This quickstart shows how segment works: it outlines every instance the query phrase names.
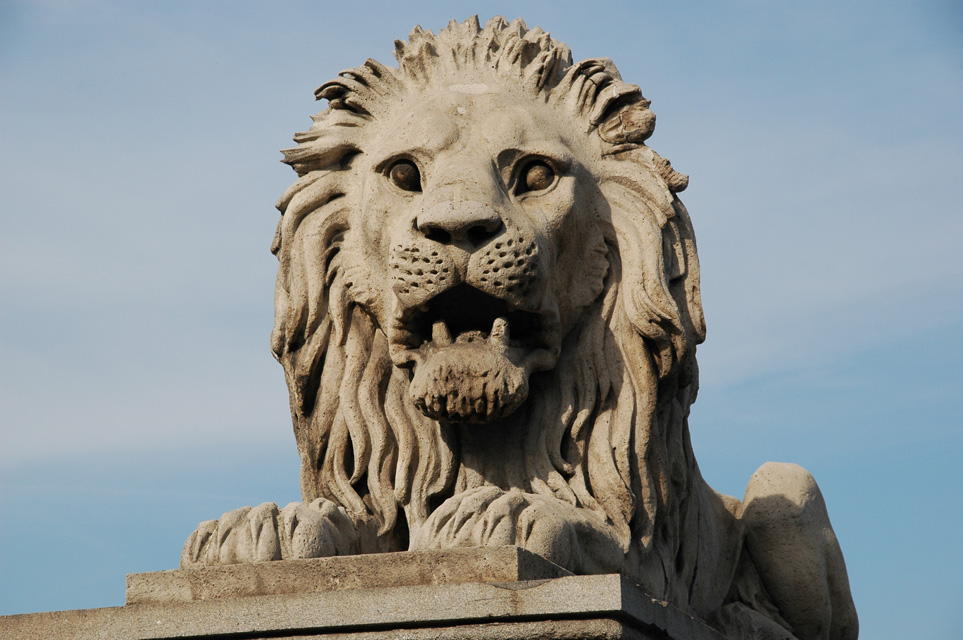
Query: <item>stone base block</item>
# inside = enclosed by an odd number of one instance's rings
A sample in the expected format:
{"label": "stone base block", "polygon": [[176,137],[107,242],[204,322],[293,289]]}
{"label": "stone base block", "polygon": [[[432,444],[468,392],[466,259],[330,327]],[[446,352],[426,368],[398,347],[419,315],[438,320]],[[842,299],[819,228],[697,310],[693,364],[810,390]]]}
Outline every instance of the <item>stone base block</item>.
{"label": "stone base block", "polygon": [[543,558],[513,547],[491,549],[389,554],[240,565],[129,575],[127,604],[122,607],[17,615],[0,618],[0,637],[7,639],[76,639],[133,640],[186,638],[372,640],[507,640],[511,639],[594,640],[625,638],[641,640],[725,640],[723,636],[700,621],[667,604],[647,596],[638,586],[617,575],[573,576]]}

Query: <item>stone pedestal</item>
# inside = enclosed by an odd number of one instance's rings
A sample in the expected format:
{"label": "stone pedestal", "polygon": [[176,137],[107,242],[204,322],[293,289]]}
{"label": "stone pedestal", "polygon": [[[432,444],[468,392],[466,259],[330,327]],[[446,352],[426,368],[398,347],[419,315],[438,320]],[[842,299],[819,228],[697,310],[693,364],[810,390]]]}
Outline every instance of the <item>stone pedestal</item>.
{"label": "stone pedestal", "polygon": [[186,638],[372,640],[506,640],[511,639],[594,640],[628,638],[643,640],[725,640],[721,634],[672,606],[653,599],[619,575],[573,576],[545,559],[515,547],[388,554],[263,563],[128,575],[126,605],[122,607],[17,615],[0,618],[0,637],[7,639],[93,639],[118,640]]}

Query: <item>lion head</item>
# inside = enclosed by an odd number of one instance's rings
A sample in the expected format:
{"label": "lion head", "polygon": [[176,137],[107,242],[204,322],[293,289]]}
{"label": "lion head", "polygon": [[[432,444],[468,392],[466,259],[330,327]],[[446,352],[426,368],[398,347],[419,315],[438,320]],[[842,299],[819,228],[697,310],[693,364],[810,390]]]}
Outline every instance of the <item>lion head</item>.
{"label": "lion head", "polygon": [[547,496],[593,511],[616,528],[625,552],[654,557],[649,582],[666,584],[657,573],[680,562],[679,518],[673,516],[695,469],[685,421],[697,387],[695,347],[704,337],[696,248],[688,214],[676,196],[688,180],[645,144],[656,120],[638,86],[624,83],[608,58],[573,63],[568,48],[539,29],[495,17],[481,29],[476,19],[451,24],[436,35],[418,28],[396,45],[397,69],[370,60],[320,87],[315,94],[329,106],[283,155],[300,177],[277,203],[282,215],[272,249],[279,259],[272,350],[285,369],[301,462],[301,490],[306,501],[321,497],[376,520],[384,549],[401,549],[441,502],[460,491],[490,485]]}

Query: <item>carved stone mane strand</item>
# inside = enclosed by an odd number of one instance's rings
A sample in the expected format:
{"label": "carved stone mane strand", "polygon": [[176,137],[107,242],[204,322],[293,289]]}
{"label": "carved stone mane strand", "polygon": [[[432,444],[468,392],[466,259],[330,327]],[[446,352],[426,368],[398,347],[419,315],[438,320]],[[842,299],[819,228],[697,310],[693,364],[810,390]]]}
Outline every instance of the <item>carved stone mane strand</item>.
{"label": "carved stone mane strand", "polygon": [[[684,502],[687,486],[699,476],[689,443],[687,417],[698,388],[694,346],[705,338],[695,243],[688,214],[673,193],[684,189],[688,180],[644,144],[656,121],[638,87],[623,82],[609,59],[592,59],[573,64],[569,49],[538,28],[529,31],[521,20],[491,19],[482,30],[476,18],[449,26],[436,35],[416,27],[407,43],[396,42],[397,70],[371,60],[319,88],[315,95],[330,102],[308,131],[295,136],[298,146],[283,153],[300,178],[277,203],[282,216],[272,249],[280,260],[272,349],[286,372],[301,464],[301,489],[305,502],[322,496],[357,514],[369,514],[377,521],[383,549],[401,548],[437,505],[455,493],[486,483],[552,496],[601,514],[616,527],[630,564],[638,567],[653,595],[683,602],[695,576],[698,541],[679,537],[680,527],[697,526],[701,505]],[[608,270],[604,290],[563,344],[558,365],[551,371],[534,374],[527,404],[482,436],[463,426],[438,423],[423,416],[406,396],[409,372],[391,365],[387,340],[369,310],[380,304],[356,266],[364,257],[345,258],[344,239],[351,233],[348,213],[361,207],[362,177],[352,169],[352,158],[370,148],[365,127],[384,115],[393,101],[435,82],[468,86],[488,82],[516,87],[531,99],[563,111],[585,126],[580,135],[600,137],[603,157],[590,160],[608,216],[605,232]],[[466,443],[496,431],[502,445],[522,452],[517,468],[480,468]]]}

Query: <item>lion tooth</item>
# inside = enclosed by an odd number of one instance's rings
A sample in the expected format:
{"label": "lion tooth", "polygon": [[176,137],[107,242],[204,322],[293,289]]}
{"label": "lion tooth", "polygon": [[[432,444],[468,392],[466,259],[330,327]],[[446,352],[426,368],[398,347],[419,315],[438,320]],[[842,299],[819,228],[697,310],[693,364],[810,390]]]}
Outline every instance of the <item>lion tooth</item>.
{"label": "lion tooth", "polygon": [[453,340],[450,332],[444,320],[437,320],[432,326],[432,341],[439,346],[447,346],[452,344]]}
{"label": "lion tooth", "polygon": [[508,346],[510,337],[507,319],[500,317],[494,320],[489,337],[489,342],[494,345],[498,345],[506,347]]}

